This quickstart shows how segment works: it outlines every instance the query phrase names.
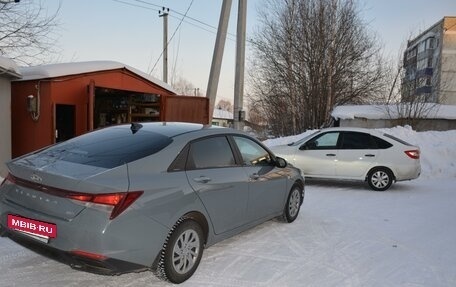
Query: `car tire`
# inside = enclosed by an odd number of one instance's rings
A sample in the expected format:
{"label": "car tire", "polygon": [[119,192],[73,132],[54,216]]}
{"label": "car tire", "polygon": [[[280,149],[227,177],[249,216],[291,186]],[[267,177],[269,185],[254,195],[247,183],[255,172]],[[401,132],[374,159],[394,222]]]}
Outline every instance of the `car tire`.
{"label": "car tire", "polygon": [[204,245],[204,240],[203,231],[200,225],[194,220],[184,218],[179,220],[170,232],[162,250],[158,264],[156,268],[155,273],[159,278],[174,283],[178,284],[183,282],[190,278],[196,270],[202,257]]}
{"label": "car tire", "polygon": [[282,218],[284,222],[290,223],[294,221],[298,216],[303,200],[303,196],[302,187],[301,187],[297,184],[295,184],[291,189],[288,195],[286,203],[284,209]]}
{"label": "car tire", "polygon": [[371,170],[368,175],[367,179],[368,183],[371,188],[372,189],[376,191],[384,191],[388,189],[392,185],[394,178],[393,173],[387,168],[379,167]]}

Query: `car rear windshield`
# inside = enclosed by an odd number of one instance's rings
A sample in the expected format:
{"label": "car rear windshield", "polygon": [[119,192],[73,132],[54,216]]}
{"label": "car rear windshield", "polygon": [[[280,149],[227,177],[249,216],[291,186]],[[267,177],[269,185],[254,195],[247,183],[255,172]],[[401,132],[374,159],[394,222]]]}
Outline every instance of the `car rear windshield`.
{"label": "car rear windshield", "polygon": [[136,132],[132,132],[129,128],[117,127],[119,128],[108,128],[86,134],[81,136],[51,147],[40,152],[34,156],[52,157],[57,159],[74,163],[82,164],[106,168],[113,168],[139,159],[154,154],[167,146],[172,142],[171,138],[158,133],[140,130]]}
{"label": "car rear windshield", "polygon": [[396,137],[389,134],[384,133],[383,135],[386,137],[387,137],[396,141],[404,145],[411,146],[413,145],[400,139]]}

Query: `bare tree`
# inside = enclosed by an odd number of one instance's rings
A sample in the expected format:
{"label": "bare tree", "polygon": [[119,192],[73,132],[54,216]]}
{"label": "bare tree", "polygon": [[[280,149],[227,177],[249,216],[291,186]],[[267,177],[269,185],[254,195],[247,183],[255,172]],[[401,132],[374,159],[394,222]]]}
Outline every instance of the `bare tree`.
{"label": "bare tree", "polygon": [[179,76],[175,82],[174,80],[171,84],[178,94],[188,96],[200,96],[205,93],[198,88],[196,88],[194,84],[188,80],[180,76]]}
{"label": "bare tree", "polygon": [[227,111],[232,112],[233,112],[233,104],[228,100],[220,99],[216,105],[216,108]]}
{"label": "bare tree", "polygon": [[264,113],[261,112],[261,107],[257,106],[258,102],[249,102],[248,105],[248,121],[254,123],[258,125],[265,125],[267,124],[267,120],[264,116]]}
{"label": "bare tree", "polygon": [[[390,80],[389,91],[385,106],[386,112],[390,118],[395,120],[398,125],[410,125],[414,128],[421,119],[433,117],[437,114],[439,107],[439,102],[445,102],[445,91],[456,78],[450,75],[441,76],[446,70],[441,66],[447,62],[442,60],[442,52],[433,46],[426,46],[422,53],[429,55],[428,58],[422,58],[427,62],[425,67],[417,68],[417,46],[425,41],[429,41],[429,39],[419,40],[420,42],[412,42],[411,37],[407,41],[408,45],[403,44],[400,49],[398,59],[395,66],[391,70],[390,75],[394,75]],[[424,92],[417,92],[419,88],[427,90]],[[437,38],[431,41],[439,41]],[[427,69],[432,72],[428,73]],[[434,46],[436,42],[432,42]]]}
{"label": "bare tree", "polygon": [[436,103],[427,103],[425,97],[413,96],[408,92],[415,88],[411,86],[409,82],[404,81],[404,78],[408,76],[404,67],[404,59],[405,45],[402,45],[399,54],[397,61],[392,60],[389,67],[390,71],[388,79],[389,83],[388,85],[387,96],[385,99],[385,105],[380,107],[384,110],[390,119],[395,120],[395,123],[399,125],[408,125],[415,126],[417,121],[431,112],[436,107]]}
{"label": "bare tree", "polygon": [[330,114],[334,106],[345,104],[367,103],[378,100],[384,88],[385,71],[382,67],[383,60],[380,56],[380,48],[375,37],[361,20],[354,0],[267,0],[260,11],[261,25],[253,39],[254,56],[250,64],[250,76],[252,100],[256,107],[260,107],[275,135],[297,134],[309,128],[316,128],[329,125],[331,119]]}
{"label": "bare tree", "polygon": [[55,37],[54,30],[58,25],[57,17],[59,9],[52,14],[48,14],[40,1],[22,0],[18,3],[11,1],[0,2],[0,55],[8,57],[22,64],[29,65],[41,63],[46,60],[49,55],[56,51],[55,46]]}

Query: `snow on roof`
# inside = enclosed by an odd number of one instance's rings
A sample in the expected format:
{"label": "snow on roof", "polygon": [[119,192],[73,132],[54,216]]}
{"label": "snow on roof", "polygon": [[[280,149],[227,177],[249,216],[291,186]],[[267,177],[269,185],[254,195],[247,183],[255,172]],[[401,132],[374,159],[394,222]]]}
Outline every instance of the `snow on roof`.
{"label": "snow on roof", "polygon": [[17,78],[20,78],[21,76],[21,72],[20,74],[19,68],[14,61],[8,58],[1,56],[0,57],[0,75],[6,73]]}
{"label": "snow on roof", "polygon": [[[336,119],[340,119],[344,120],[357,118],[374,119],[398,119],[405,113],[400,111],[405,111],[410,110],[410,104],[404,103],[403,104],[389,105],[347,105],[335,107],[331,114],[332,117]],[[420,118],[435,119],[456,119],[456,105],[445,105],[430,103],[425,103],[415,107],[415,111],[417,108],[423,112],[414,114],[421,114]],[[412,112],[414,109],[412,106]]]}
{"label": "snow on roof", "polygon": [[28,67],[20,67],[19,69],[23,76],[19,81],[35,80],[40,79],[52,78],[56,77],[86,73],[109,70],[120,69],[124,68],[140,76],[145,79],[162,87],[167,90],[176,94],[176,91],[168,84],[150,75],[130,66],[114,61],[88,61],[86,62],[79,62],[63,63],[43,65]]}
{"label": "snow on roof", "polygon": [[213,118],[219,119],[223,119],[232,120],[233,118],[233,113],[231,112],[215,108],[213,114]]}

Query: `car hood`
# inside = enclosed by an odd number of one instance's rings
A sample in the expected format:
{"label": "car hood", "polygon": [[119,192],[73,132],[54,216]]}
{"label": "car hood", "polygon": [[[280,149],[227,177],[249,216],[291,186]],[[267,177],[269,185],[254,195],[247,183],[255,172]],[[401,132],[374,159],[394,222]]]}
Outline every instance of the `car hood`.
{"label": "car hood", "polygon": [[286,159],[287,161],[291,162],[291,157],[295,154],[296,148],[295,146],[281,145],[277,145],[279,146],[273,146],[269,148],[276,156],[282,157]]}

